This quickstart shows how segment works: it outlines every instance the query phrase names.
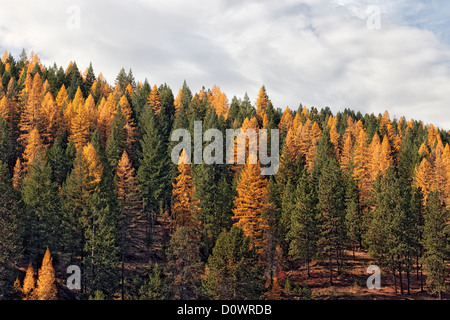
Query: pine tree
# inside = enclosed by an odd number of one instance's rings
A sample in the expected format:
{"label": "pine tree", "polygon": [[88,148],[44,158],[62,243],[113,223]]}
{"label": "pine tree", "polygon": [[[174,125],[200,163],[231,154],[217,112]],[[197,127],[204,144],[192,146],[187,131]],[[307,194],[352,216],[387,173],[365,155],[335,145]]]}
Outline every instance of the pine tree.
{"label": "pine tree", "polygon": [[427,285],[431,294],[438,294],[439,298],[442,299],[442,293],[446,291],[446,286],[445,281],[446,275],[446,260],[448,260],[449,232],[449,212],[441,202],[438,192],[430,192],[426,208],[423,236],[424,255],[422,259],[424,264],[424,268],[427,273]]}
{"label": "pine tree", "polygon": [[11,285],[15,275],[14,264],[20,257],[20,253],[22,245],[20,236],[21,232],[20,227],[20,217],[21,209],[20,199],[18,193],[14,190],[9,171],[5,163],[0,160],[0,201],[2,205],[0,207],[0,274],[2,275],[0,279],[0,299],[8,299],[12,297],[13,289]]}
{"label": "pine tree", "polygon": [[25,252],[29,258],[37,263],[40,259],[46,247],[59,248],[59,244],[60,234],[57,233],[61,216],[57,185],[52,180],[52,174],[51,169],[46,159],[39,155],[33,159],[28,173],[23,182],[23,186],[21,190],[22,196],[25,206],[25,211],[24,242]]}
{"label": "pine tree", "polygon": [[[162,208],[169,205],[171,193],[171,186],[169,176],[169,159],[163,143],[160,138],[160,129],[155,116],[152,110],[148,109],[143,113],[140,125],[142,132],[142,137],[140,141],[141,150],[141,154],[139,158],[139,168],[137,172],[140,188],[142,192],[144,204],[144,211],[147,215],[148,224],[150,226],[156,214],[158,214]],[[150,228],[147,228],[147,239],[150,235]]]}
{"label": "pine tree", "polygon": [[170,297],[174,299],[179,299],[183,300],[192,299],[196,299],[200,296],[201,290],[201,276],[203,272],[203,264],[200,260],[199,236],[190,228],[182,226],[176,230],[171,239],[167,251],[167,260],[166,271],[168,274],[171,281],[171,290]]}
{"label": "pine tree", "polygon": [[264,288],[262,274],[262,268],[258,266],[256,253],[251,249],[249,240],[245,235],[242,229],[233,226],[230,231],[223,230],[219,236],[213,251],[208,260],[205,279],[202,284],[202,291],[209,299],[227,300],[250,299],[260,299]]}
{"label": "pine tree", "polygon": [[148,280],[139,290],[139,298],[143,300],[163,300],[167,299],[168,292],[167,287],[167,281],[165,276],[161,267],[156,263],[152,268]]}
{"label": "pine tree", "polygon": [[304,168],[301,172],[298,182],[295,188],[292,205],[292,212],[287,212],[288,218],[288,231],[285,236],[289,242],[289,256],[293,261],[302,260],[305,264],[307,276],[310,277],[310,265],[317,251],[318,226],[316,221],[317,211],[316,207],[317,203],[317,197],[313,188],[312,182],[310,178],[310,174]]}
{"label": "pine tree", "polygon": [[114,171],[117,166],[122,154],[126,147],[127,139],[126,121],[119,105],[114,121],[112,124],[111,131],[106,147],[106,152],[109,164]]}
{"label": "pine tree", "polygon": [[41,268],[39,269],[36,290],[36,296],[37,300],[57,300],[57,291],[56,284],[55,271],[53,267],[52,258],[49,249],[47,248],[43,259]]}
{"label": "pine tree", "polygon": [[333,256],[336,262],[338,273],[341,273],[343,262],[343,251],[345,247],[347,233],[345,227],[345,217],[344,194],[343,181],[338,163],[334,158],[330,158],[322,169],[322,174],[319,181],[318,190],[318,213],[317,217],[319,221],[319,235],[318,246],[327,257],[329,261],[329,271],[330,283],[333,284],[332,267]]}

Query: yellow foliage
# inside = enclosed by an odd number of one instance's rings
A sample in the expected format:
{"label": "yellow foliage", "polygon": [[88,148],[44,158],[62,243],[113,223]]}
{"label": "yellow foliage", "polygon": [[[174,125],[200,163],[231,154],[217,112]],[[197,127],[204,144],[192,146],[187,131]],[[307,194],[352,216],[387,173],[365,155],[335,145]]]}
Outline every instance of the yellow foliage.
{"label": "yellow foliage", "polygon": [[46,252],[43,259],[41,268],[39,269],[38,276],[36,291],[36,298],[39,300],[57,300],[57,292],[55,275],[55,271],[53,267],[52,260],[49,249],[47,248]]}

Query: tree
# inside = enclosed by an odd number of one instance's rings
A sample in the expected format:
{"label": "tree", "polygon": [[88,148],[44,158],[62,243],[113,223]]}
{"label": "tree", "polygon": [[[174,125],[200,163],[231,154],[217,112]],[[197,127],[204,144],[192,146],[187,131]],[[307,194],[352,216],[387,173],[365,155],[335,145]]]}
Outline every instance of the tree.
{"label": "tree", "polygon": [[145,214],[148,214],[148,222],[150,226],[155,216],[164,206],[168,206],[171,193],[171,185],[169,177],[169,167],[170,161],[163,142],[160,138],[161,134],[159,125],[152,110],[146,109],[143,113],[140,125],[142,132],[142,137],[140,141],[141,151],[139,159],[138,179],[143,197]]}
{"label": "tree", "polygon": [[20,257],[20,253],[22,245],[20,236],[21,234],[20,226],[21,222],[20,219],[21,205],[18,193],[14,190],[9,171],[5,163],[0,160],[0,200],[2,205],[0,207],[0,275],[0,299],[7,299],[11,297],[13,293],[12,282],[15,276],[14,264]]}
{"label": "tree", "polygon": [[156,263],[151,269],[151,273],[149,274],[148,281],[139,289],[139,293],[140,299],[147,300],[166,300],[168,292],[167,287],[167,281],[165,276],[161,267]]}
{"label": "tree", "polygon": [[448,249],[449,247],[449,214],[443,203],[442,204],[439,198],[439,192],[434,191],[429,193],[427,204],[425,210],[425,221],[423,235],[423,239],[424,255],[422,259],[424,264],[424,268],[427,273],[427,285],[431,294],[438,294],[439,298],[442,299],[442,293],[446,291],[445,277],[446,269],[446,261],[449,255]]}
{"label": "tree", "polygon": [[208,298],[222,300],[253,299],[260,299],[264,289],[264,285],[261,268],[257,263],[257,257],[255,252],[251,248],[249,240],[245,235],[242,229],[237,227],[232,227],[230,231],[223,230],[219,236],[213,251],[208,260],[206,268],[206,276],[202,286],[202,291]]}
{"label": "tree", "polygon": [[126,147],[127,139],[126,121],[124,116],[119,105],[113,123],[112,122],[111,132],[106,147],[106,152],[109,164],[114,171],[117,166],[119,161]]}
{"label": "tree", "polygon": [[370,187],[370,180],[369,155],[367,143],[367,136],[365,131],[362,126],[359,131],[354,149],[353,158],[353,176],[358,183],[361,199],[364,201],[368,195]]}
{"label": "tree", "polygon": [[171,282],[171,298],[184,300],[191,299],[196,299],[200,296],[201,290],[201,276],[203,272],[203,264],[200,260],[199,238],[192,228],[181,226],[176,230],[171,239],[167,251],[167,261],[166,270],[169,275]]}
{"label": "tree", "polygon": [[36,296],[37,300],[57,300],[57,291],[56,284],[55,271],[53,267],[52,260],[49,249],[47,248],[43,259],[41,268],[39,269],[37,283],[36,292]]}
{"label": "tree", "polygon": [[21,131],[20,141],[25,142],[29,141],[28,136],[33,129],[37,129],[40,133],[43,128],[42,124],[41,111],[41,104],[43,97],[43,90],[41,76],[37,73],[33,78],[32,84],[29,90],[26,102],[22,111],[20,119],[19,127]]}
{"label": "tree", "polygon": [[46,247],[51,247],[57,250],[60,246],[59,242],[60,236],[58,232],[61,218],[58,190],[56,183],[52,181],[52,174],[51,169],[47,161],[41,155],[37,155],[33,160],[28,173],[23,182],[23,186],[21,190],[22,196],[25,206],[24,233],[24,242],[25,252],[29,258],[37,263],[40,259]]}
{"label": "tree", "polygon": [[264,232],[268,227],[268,223],[266,217],[268,207],[267,200],[268,195],[267,191],[268,183],[265,177],[261,173],[260,164],[250,164],[247,162],[240,174],[236,189],[237,194],[234,201],[233,217],[234,225],[243,229],[244,233],[250,240],[251,245],[259,255],[265,246],[264,241]]}
{"label": "tree", "polygon": [[178,170],[179,174],[176,178],[176,182],[174,183],[172,192],[174,205],[172,211],[174,222],[173,220],[174,227],[193,227],[197,228],[201,225],[197,215],[199,210],[198,206],[199,202],[194,196],[195,191],[195,187],[193,183],[192,173],[190,164],[188,164],[188,159],[186,153],[183,151],[179,159]]}
{"label": "tree", "polygon": [[124,292],[125,279],[124,270],[126,261],[126,257],[132,256],[134,249],[139,249],[142,245],[139,240],[143,238],[138,236],[139,232],[142,232],[142,222],[141,218],[142,212],[142,195],[140,192],[134,168],[132,166],[126,151],[124,151],[117,167],[116,174],[116,190],[118,206],[120,212],[119,217],[120,241],[119,241],[121,252],[121,266],[122,278],[121,289],[122,299],[124,299]]}
{"label": "tree", "polygon": [[150,92],[148,99],[148,104],[153,111],[155,115],[158,115],[160,113],[161,107],[161,98],[157,87],[156,84],[155,84]]}
{"label": "tree", "polygon": [[31,262],[30,262],[27,268],[25,277],[24,279],[22,291],[24,300],[34,300],[35,296],[35,292],[34,291],[36,287],[36,282],[34,272],[35,274],[34,269]]}
{"label": "tree", "polygon": [[213,107],[216,112],[218,116],[223,115],[226,119],[227,113],[228,115],[229,106],[227,97],[225,93],[220,91],[220,87],[215,85],[214,85],[212,89],[208,93],[207,98],[208,96],[207,100],[211,107]]}
{"label": "tree", "polygon": [[[313,187],[310,175],[304,167],[301,172],[297,185],[294,190],[293,200],[291,212],[284,213],[287,216],[288,230],[286,237],[289,242],[289,256],[293,261],[300,260],[304,261],[306,269],[307,276],[310,277],[310,265],[317,252],[317,248],[318,226],[316,221],[316,217],[318,213],[316,208],[317,204],[317,196]],[[289,207],[286,209],[289,211]]]}
{"label": "tree", "polygon": [[333,284],[332,269],[332,261],[334,256],[339,274],[343,264],[343,251],[345,247],[347,233],[345,227],[345,214],[343,181],[338,163],[334,158],[330,158],[326,164],[322,169],[322,174],[319,181],[318,190],[318,213],[317,218],[319,222],[319,233],[318,246],[328,258],[329,262],[329,274],[331,286]]}
{"label": "tree", "polygon": [[268,96],[264,84],[260,89],[255,103],[256,109],[256,113],[259,121],[261,122],[268,106],[270,101]]}

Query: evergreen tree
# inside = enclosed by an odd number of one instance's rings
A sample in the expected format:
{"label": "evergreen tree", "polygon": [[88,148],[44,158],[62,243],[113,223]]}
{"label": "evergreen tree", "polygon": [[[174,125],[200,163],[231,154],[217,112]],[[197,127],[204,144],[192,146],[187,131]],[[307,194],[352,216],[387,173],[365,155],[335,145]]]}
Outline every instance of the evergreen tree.
{"label": "evergreen tree", "polygon": [[289,228],[286,237],[289,242],[289,256],[294,260],[300,260],[304,261],[308,278],[310,275],[310,264],[315,256],[317,251],[318,226],[316,221],[316,217],[318,213],[316,209],[317,199],[309,174],[306,169],[303,169],[297,185],[294,190],[293,205],[290,215]]}
{"label": "evergreen tree", "polygon": [[0,241],[0,299],[7,299],[11,298],[13,291],[12,285],[15,274],[14,265],[20,257],[22,243],[20,236],[21,232],[20,228],[21,212],[21,203],[18,193],[14,190],[8,169],[5,163],[0,160]]}
{"label": "evergreen tree", "polygon": [[126,120],[119,105],[111,129],[111,133],[108,140],[106,148],[106,152],[109,163],[111,167],[114,171],[117,166],[119,161],[126,146],[127,134],[125,126],[126,126]]}
{"label": "evergreen tree", "polygon": [[55,182],[52,181],[52,174],[51,169],[47,161],[39,153],[33,160],[27,176],[23,181],[22,196],[25,206],[26,217],[24,223],[24,242],[25,252],[29,259],[36,262],[40,260],[47,247],[53,248],[57,251],[60,247],[59,239],[60,235],[58,232],[61,218],[59,197],[58,196],[58,188]]}
{"label": "evergreen tree", "polygon": [[[171,187],[169,173],[169,159],[163,143],[160,138],[159,126],[153,113],[149,108],[144,113],[140,122],[142,131],[142,137],[140,141],[141,153],[139,164],[139,168],[137,172],[139,184],[142,192],[144,204],[144,210],[147,215],[150,227],[155,217],[160,211],[164,207],[169,205]],[[150,232],[150,228],[146,231]]]}
{"label": "evergreen tree", "polygon": [[199,298],[201,293],[201,276],[203,272],[203,264],[200,260],[200,251],[198,235],[194,234],[192,228],[182,226],[176,230],[171,239],[167,252],[167,259],[166,272],[168,273],[171,280],[170,298],[185,300]]}
{"label": "evergreen tree", "polygon": [[427,273],[427,285],[431,294],[437,294],[441,300],[442,298],[442,293],[446,292],[446,286],[445,282],[446,274],[446,260],[448,260],[449,252],[449,215],[448,210],[442,202],[440,201],[438,192],[431,192],[429,195],[425,211],[425,221],[423,235],[423,241],[424,253],[423,258],[424,268]]}
{"label": "evergreen tree", "polygon": [[140,299],[147,300],[163,300],[167,299],[167,281],[165,276],[161,267],[156,263],[152,268],[148,278],[148,281],[140,288],[139,293]]}
{"label": "evergreen tree", "polygon": [[249,240],[245,235],[242,229],[233,226],[230,231],[223,230],[218,238],[212,254],[210,255],[206,269],[206,278],[203,282],[202,288],[205,296],[211,299],[227,300],[248,299],[260,299],[264,290],[262,274],[262,270],[257,261],[258,259],[255,252],[251,249]]}
{"label": "evergreen tree", "polygon": [[337,162],[334,158],[330,158],[322,169],[322,174],[319,181],[318,190],[318,213],[317,217],[319,222],[319,233],[318,246],[329,260],[329,271],[330,283],[333,284],[332,269],[332,260],[335,259],[337,266],[338,273],[341,272],[343,264],[343,251],[345,247],[347,233],[345,227],[345,217],[344,194],[343,181],[340,169]]}

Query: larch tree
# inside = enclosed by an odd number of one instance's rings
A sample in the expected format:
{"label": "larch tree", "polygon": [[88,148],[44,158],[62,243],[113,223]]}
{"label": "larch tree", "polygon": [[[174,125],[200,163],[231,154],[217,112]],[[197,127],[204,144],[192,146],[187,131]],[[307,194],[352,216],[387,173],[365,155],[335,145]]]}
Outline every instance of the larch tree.
{"label": "larch tree", "polygon": [[227,115],[229,110],[229,105],[227,97],[225,93],[221,91],[219,86],[214,85],[212,89],[208,92],[207,96],[207,100],[210,105],[210,106],[214,108],[218,116],[222,115],[226,118]]}
{"label": "larch tree", "polygon": [[150,92],[148,99],[148,103],[149,105],[152,109],[156,116],[157,115],[160,113],[161,107],[161,99],[158,88],[155,83]]}
{"label": "larch tree", "polygon": [[173,198],[173,206],[172,211],[173,219],[173,223],[176,228],[181,227],[191,227],[198,228],[200,225],[197,215],[199,210],[198,206],[199,202],[194,196],[195,192],[195,185],[194,187],[191,167],[187,154],[183,151],[180,156],[178,166],[179,173],[173,186],[172,194]]}
{"label": "larch tree", "polygon": [[62,121],[61,114],[59,109],[51,93],[49,91],[44,97],[42,104],[42,110],[41,108],[43,127],[42,134],[42,138],[45,146],[53,143],[55,137],[59,134]]}
{"label": "larch tree", "polygon": [[36,74],[33,78],[32,86],[29,93],[27,101],[22,110],[19,126],[21,132],[20,141],[26,144],[28,140],[28,137],[33,129],[37,129],[41,133],[42,128],[41,107],[41,103],[43,98],[43,94],[42,81],[40,75]]}
{"label": "larch tree", "polygon": [[57,292],[55,272],[53,265],[52,258],[49,250],[47,247],[42,263],[42,265],[38,272],[38,276],[36,290],[36,296],[37,300],[57,300]]}
{"label": "larch tree", "polygon": [[23,283],[22,291],[24,300],[34,300],[35,295],[36,283],[35,274],[34,269],[31,262],[28,265]]}
{"label": "larch tree", "polygon": [[361,195],[361,199],[364,201],[368,195],[370,187],[370,180],[369,155],[367,141],[367,136],[364,128],[359,130],[353,153],[353,176],[358,183],[359,190]]}
{"label": "larch tree", "polygon": [[424,196],[423,199],[425,205],[429,192],[432,191],[434,182],[434,173],[433,166],[427,158],[423,158],[423,159],[418,166],[416,166],[414,173],[414,184],[416,187],[421,188]]}
{"label": "larch tree", "polygon": [[140,191],[135,171],[125,150],[117,166],[116,175],[116,188],[117,200],[119,211],[119,225],[120,239],[119,243],[121,252],[121,293],[122,299],[124,299],[125,289],[125,275],[124,270],[127,257],[133,256],[137,250],[142,250],[144,246],[142,241],[145,235],[142,220],[142,195]]}
{"label": "larch tree", "polygon": [[247,162],[240,174],[237,183],[236,190],[237,194],[234,201],[233,216],[234,225],[243,229],[246,236],[250,239],[250,243],[257,253],[261,254],[265,246],[265,232],[268,227],[268,222],[266,217],[268,206],[267,202],[268,196],[267,187],[268,189],[268,182],[265,176],[261,175],[261,168],[259,164],[250,164]]}
{"label": "larch tree", "polygon": [[256,112],[258,120],[262,123],[263,116],[265,113],[270,101],[266,91],[265,86],[262,86],[259,91],[255,104],[256,108]]}

